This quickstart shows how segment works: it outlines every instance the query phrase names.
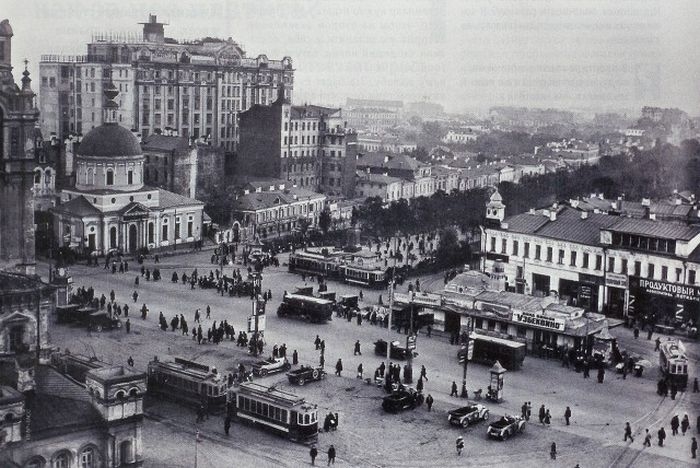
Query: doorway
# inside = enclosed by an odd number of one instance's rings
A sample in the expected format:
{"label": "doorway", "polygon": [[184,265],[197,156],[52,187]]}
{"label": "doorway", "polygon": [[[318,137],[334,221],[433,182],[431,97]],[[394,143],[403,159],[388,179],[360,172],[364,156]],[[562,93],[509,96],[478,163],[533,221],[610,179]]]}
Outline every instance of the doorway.
{"label": "doorway", "polygon": [[136,225],[133,224],[129,226],[128,244],[128,248],[129,252],[134,253],[137,249],[137,229]]}

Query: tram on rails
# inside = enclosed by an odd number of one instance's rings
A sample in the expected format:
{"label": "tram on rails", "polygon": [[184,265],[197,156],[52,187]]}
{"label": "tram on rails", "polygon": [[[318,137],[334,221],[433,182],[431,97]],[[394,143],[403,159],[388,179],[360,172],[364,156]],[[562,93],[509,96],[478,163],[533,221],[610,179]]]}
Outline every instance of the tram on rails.
{"label": "tram on rails", "polygon": [[336,279],[340,279],[340,273],[338,255],[329,256],[318,253],[303,251],[299,251],[290,253],[288,263],[290,272],[295,273],[302,273],[316,275],[320,275],[327,278]]}
{"label": "tram on rails", "polygon": [[344,282],[358,284],[373,288],[377,288],[384,287],[388,284],[389,276],[386,269],[383,269],[376,266],[356,264],[348,264],[340,266],[341,276]]}
{"label": "tram on rails", "polygon": [[304,398],[279,389],[274,386],[268,386],[255,382],[244,382],[237,386],[231,387],[228,392],[228,413],[232,419],[247,423],[282,436],[294,442],[307,443],[317,442],[318,430],[318,423],[317,406],[306,402]]}
{"label": "tram on rails", "polygon": [[227,394],[229,388],[227,380],[212,367],[199,363],[176,357],[173,362],[160,362],[157,357],[148,364],[148,392],[156,394],[194,406],[204,405],[212,413],[217,413],[222,411],[226,408]]}
{"label": "tram on rails", "polygon": [[685,348],[680,340],[669,339],[660,344],[659,351],[660,372],[669,384],[675,383],[679,390],[683,390],[687,387],[688,379],[688,360]]}

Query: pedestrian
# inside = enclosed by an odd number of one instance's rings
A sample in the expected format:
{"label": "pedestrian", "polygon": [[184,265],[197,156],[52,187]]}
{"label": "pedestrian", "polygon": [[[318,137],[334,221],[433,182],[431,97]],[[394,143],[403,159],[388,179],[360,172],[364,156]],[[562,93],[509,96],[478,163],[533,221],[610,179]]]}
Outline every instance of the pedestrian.
{"label": "pedestrian", "polygon": [[420,378],[425,379],[426,381],[428,380],[427,375],[427,370],[423,364],[421,367]]}
{"label": "pedestrian", "polygon": [[297,365],[298,363],[298,353],[296,349],[295,349],[292,354],[292,363],[293,365]]}
{"label": "pedestrian", "polygon": [[428,394],[428,395],[425,401],[429,412],[430,412],[433,404],[434,400],[431,394]]}
{"label": "pedestrian", "polygon": [[629,422],[626,422],[624,432],[624,437],[623,441],[626,442],[629,438],[631,442],[635,442],[632,434],[632,430]]}
{"label": "pedestrian", "polygon": [[127,318],[125,325],[126,332],[129,333],[130,333],[131,324],[130,323],[130,319]]}
{"label": "pedestrian", "polygon": [[232,416],[228,415],[225,417],[224,424],[224,430],[226,435],[228,437],[231,424],[231,417]]}
{"label": "pedestrian", "polygon": [[464,441],[462,436],[458,436],[456,440],[456,447],[457,455],[460,457],[464,448]]}
{"label": "pedestrian", "polygon": [[651,437],[652,439],[651,433],[650,433],[648,428],[647,427],[645,434],[643,445],[643,446],[647,447],[651,447]]}
{"label": "pedestrian", "polygon": [[319,350],[321,342],[319,335],[316,335],[316,337],[314,341],[315,349],[318,350]]}
{"label": "pedestrian", "polygon": [[357,368],[357,378],[362,379],[363,377],[363,367],[362,363],[360,363]]}
{"label": "pedestrian", "polygon": [[649,326],[647,337],[647,340],[651,340],[653,332],[653,327],[651,326]]}
{"label": "pedestrian", "polygon": [[129,367],[134,367],[134,361],[132,356],[129,356],[127,363]]}
{"label": "pedestrian", "polygon": [[315,460],[318,454],[318,451],[315,445],[312,445],[312,446],[309,453],[310,455],[311,460],[311,464],[312,466],[315,465]]}
{"label": "pedestrian", "polygon": [[567,426],[570,425],[571,411],[570,407],[568,406],[567,406],[565,411],[564,416],[566,423]]}
{"label": "pedestrian", "polygon": [[335,463],[336,454],[336,450],[334,446],[334,445],[331,444],[329,448],[327,453],[328,459],[327,466],[328,466]]}
{"label": "pedestrian", "polygon": [[208,305],[207,304],[206,313],[206,318],[208,319],[212,318],[210,317],[211,311],[210,306]]}
{"label": "pedestrian", "polygon": [[659,351],[660,347],[661,341],[659,337],[657,337],[655,341],[655,347],[654,351]]}
{"label": "pedestrian", "polygon": [[666,434],[664,429],[662,426],[657,433],[658,441],[658,445],[661,447],[663,447],[664,439],[666,438]]}
{"label": "pedestrian", "polygon": [[552,460],[556,460],[557,450],[556,443],[554,442],[552,442],[550,450],[550,456]]}
{"label": "pedestrian", "polygon": [[678,430],[680,423],[678,415],[676,413],[671,419],[671,423],[670,423],[672,431],[672,435],[674,436],[678,434]]}
{"label": "pedestrian", "polygon": [[137,291],[134,291],[132,295],[134,302],[135,303],[136,303],[138,299],[138,295],[139,296]]}
{"label": "pedestrian", "polygon": [[361,355],[361,351],[360,342],[361,341],[357,340],[354,345],[354,355]]}
{"label": "pedestrian", "polygon": [[678,389],[676,384],[674,383],[676,382],[672,382],[670,387],[671,397],[672,401],[673,399],[674,401],[677,394]]}
{"label": "pedestrian", "polygon": [[633,331],[634,339],[638,339],[640,331],[638,327],[635,327]]}
{"label": "pedestrian", "polygon": [[339,358],[337,362],[335,367],[336,369],[335,375],[340,376],[342,376],[341,375],[343,368],[342,360]]}
{"label": "pedestrian", "polygon": [[527,413],[526,420],[529,421],[531,416],[532,408],[532,404],[529,400],[527,403]]}
{"label": "pedestrian", "polygon": [[521,407],[521,417],[527,421],[527,402],[525,402]]}
{"label": "pedestrian", "polygon": [[698,458],[697,457],[697,452],[698,444],[696,438],[697,437],[693,437],[691,443],[691,457],[694,459]]}
{"label": "pedestrian", "polygon": [[539,415],[539,422],[542,424],[544,424],[544,420],[546,413],[545,405],[543,404],[542,404],[539,410],[538,417]]}
{"label": "pedestrian", "polygon": [[700,392],[700,387],[697,376],[694,378],[693,389],[693,393],[697,393]]}
{"label": "pedestrian", "polygon": [[453,381],[451,387],[451,392],[450,396],[458,397],[458,394],[457,385],[455,381]]}
{"label": "pedestrian", "polygon": [[422,376],[421,378],[420,376],[416,385],[416,391],[419,393],[421,393],[424,387]]}
{"label": "pedestrian", "polygon": [[681,422],[681,427],[682,435],[685,436],[685,435],[688,430],[690,425],[689,418],[687,414],[685,414]]}
{"label": "pedestrian", "polygon": [[547,425],[551,424],[551,416],[549,408],[548,410],[547,408],[544,419],[544,424]]}

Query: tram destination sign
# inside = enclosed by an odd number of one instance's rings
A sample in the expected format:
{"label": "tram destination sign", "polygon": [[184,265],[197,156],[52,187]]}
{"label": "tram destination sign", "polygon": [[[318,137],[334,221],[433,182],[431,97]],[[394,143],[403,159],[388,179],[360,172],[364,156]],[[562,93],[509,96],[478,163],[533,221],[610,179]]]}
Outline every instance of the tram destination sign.
{"label": "tram destination sign", "polygon": [[700,302],[700,287],[687,285],[675,284],[661,281],[635,277],[630,277],[631,287],[641,292],[657,296],[661,296],[670,298],[674,300]]}
{"label": "tram destination sign", "polygon": [[513,312],[513,321],[523,324],[556,331],[564,331],[565,327],[565,320],[557,318],[547,317],[543,315],[538,315],[522,312]]}

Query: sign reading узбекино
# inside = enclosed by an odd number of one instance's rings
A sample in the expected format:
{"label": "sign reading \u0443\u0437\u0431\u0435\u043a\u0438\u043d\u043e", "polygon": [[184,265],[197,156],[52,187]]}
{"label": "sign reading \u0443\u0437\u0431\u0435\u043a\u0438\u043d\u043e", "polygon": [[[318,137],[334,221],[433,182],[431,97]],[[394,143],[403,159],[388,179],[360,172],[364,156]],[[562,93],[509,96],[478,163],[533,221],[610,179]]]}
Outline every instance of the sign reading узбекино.
{"label": "sign reading \u0443\u0437\u0431\u0435\u043a\u0438\u043d\u043e", "polygon": [[513,321],[542,328],[558,331],[563,331],[565,328],[565,320],[557,318],[553,318],[542,315],[537,315],[528,313],[514,312],[513,315]]}
{"label": "sign reading \u0443\u0437\u0431\u0435\u043a\u0438\u043d\u043e", "polygon": [[655,295],[667,297],[677,300],[700,302],[700,287],[694,286],[674,284],[660,281],[634,277],[630,277],[630,283],[631,289],[636,288],[642,292]]}

